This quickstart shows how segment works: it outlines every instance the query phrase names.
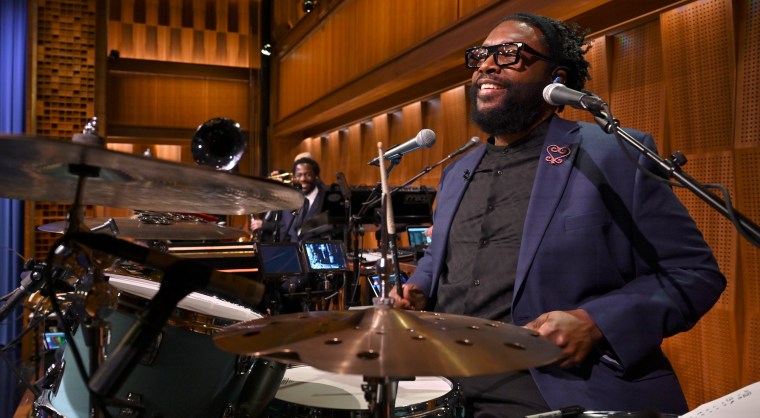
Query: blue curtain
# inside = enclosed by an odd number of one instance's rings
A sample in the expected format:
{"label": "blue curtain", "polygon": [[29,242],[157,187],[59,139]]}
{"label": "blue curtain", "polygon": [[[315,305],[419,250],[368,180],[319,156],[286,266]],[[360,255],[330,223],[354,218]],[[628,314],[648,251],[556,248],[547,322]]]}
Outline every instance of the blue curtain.
{"label": "blue curtain", "polygon": [[[24,133],[25,109],[26,73],[28,0],[1,0],[0,5],[0,93],[0,134]],[[23,252],[24,239],[23,235],[24,213],[23,202],[0,197],[0,295],[5,295],[17,288],[19,284],[23,260],[19,253]],[[6,361],[0,361],[0,417],[12,417],[22,393],[22,388]],[[0,324],[0,343],[3,346],[20,334],[22,324],[20,317],[21,309],[17,309]],[[16,347],[5,351],[6,359],[12,363],[14,367],[20,369],[20,347]]]}

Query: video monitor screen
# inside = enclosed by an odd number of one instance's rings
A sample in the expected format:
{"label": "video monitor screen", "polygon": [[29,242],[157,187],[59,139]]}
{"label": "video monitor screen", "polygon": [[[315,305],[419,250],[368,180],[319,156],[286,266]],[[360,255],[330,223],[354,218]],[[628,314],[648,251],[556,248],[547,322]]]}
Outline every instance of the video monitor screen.
{"label": "video monitor screen", "polygon": [[43,346],[45,350],[49,351],[57,349],[66,346],[66,338],[64,332],[47,332],[43,334]]}
{"label": "video monitor screen", "polygon": [[419,247],[423,247],[429,245],[431,242],[431,238],[425,235],[425,231],[430,227],[424,226],[407,226],[407,233],[410,246]]}
{"label": "video monitor screen", "polygon": [[307,241],[303,243],[303,247],[309,271],[317,272],[339,270],[347,270],[347,265],[343,243],[340,241]]}
{"label": "video monitor screen", "polygon": [[285,276],[298,275],[304,272],[298,245],[294,243],[260,243],[257,247],[257,256],[259,260],[259,267],[264,276]]}

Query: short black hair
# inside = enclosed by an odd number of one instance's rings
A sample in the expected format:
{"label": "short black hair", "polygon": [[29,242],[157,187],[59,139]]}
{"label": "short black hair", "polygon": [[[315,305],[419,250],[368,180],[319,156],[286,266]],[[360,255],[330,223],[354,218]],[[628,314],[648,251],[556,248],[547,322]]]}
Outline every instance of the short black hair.
{"label": "short black hair", "polygon": [[291,172],[295,175],[296,167],[300,164],[307,164],[311,166],[314,173],[318,178],[320,173],[320,168],[318,163],[314,159],[306,157],[302,157],[304,158],[300,158],[293,163]]}
{"label": "short black hair", "polygon": [[576,23],[569,24],[555,19],[529,13],[517,13],[506,17],[500,23],[508,21],[518,21],[526,23],[538,29],[542,36],[545,48],[549,51],[549,55],[558,66],[554,70],[561,67],[565,69],[568,76],[564,84],[570,88],[577,90],[582,90],[586,81],[591,79],[589,71],[590,63],[583,57],[591,47],[585,40],[586,31],[582,31]]}

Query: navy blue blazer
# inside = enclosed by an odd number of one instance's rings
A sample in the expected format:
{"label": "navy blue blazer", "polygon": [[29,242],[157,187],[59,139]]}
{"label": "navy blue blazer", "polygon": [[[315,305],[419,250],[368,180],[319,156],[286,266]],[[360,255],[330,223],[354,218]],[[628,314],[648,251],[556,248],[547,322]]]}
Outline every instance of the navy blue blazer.
{"label": "navy blue blazer", "polygon": [[[669,186],[647,176],[627,158],[614,136],[605,133],[596,125],[553,117],[546,137],[527,212],[517,268],[512,313],[514,324],[523,325],[545,312],[585,308],[606,339],[581,365],[571,369],[549,366],[530,370],[546,402],[553,409],[578,404],[590,410],[640,411],[651,408],[664,413],[682,413],[688,410],[678,380],[659,346],[664,338],[689,329],[713,306],[726,286],[713,255],[693,220]],[[485,144],[446,167],[439,185],[432,241],[409,283],[419,285],[433,299],[445,261],[451,223],[468,183],[468,173],[473,173],[485,153]],[[631,134],[651,149],[656,149],[649,134],[631,130]],[[633,158],[651,170],[653,166],[641,153],[626,145]]]}

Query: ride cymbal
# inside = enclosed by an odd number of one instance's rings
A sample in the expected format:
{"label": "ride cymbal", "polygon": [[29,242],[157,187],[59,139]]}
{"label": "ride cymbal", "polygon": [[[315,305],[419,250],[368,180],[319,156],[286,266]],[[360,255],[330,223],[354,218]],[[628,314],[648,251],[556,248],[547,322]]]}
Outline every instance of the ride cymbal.
{"label": "ride cymbal", "polygon": [[561,358],[561,349],[531,330],[500,322],[465,316],[401,310],[385,306],[375,306],[367,309],[346,311],[320,311],[281,315],[235,324],[220,331],[213,336],[216,345],[227,352],[265,357],[286,363],[302,363],[330,372],[378,377],[423,376],[476,376],[525,369],[549,364]]}
{"label": "ride cymbal", "polygon": [[0,136],[0,170],[3,174],[0,195],[14,199],[71,203],[75,200],[79,175],[87,176],[82,192],[82,203],[112,207],[165,212],[180,212],[241,215],[276,210],[296,209],[304,203],[302,193],[280,182],[219,171],[206,167],[183,164],[113,151],[96,146],[60,141],[47,138],[15,136]]}

